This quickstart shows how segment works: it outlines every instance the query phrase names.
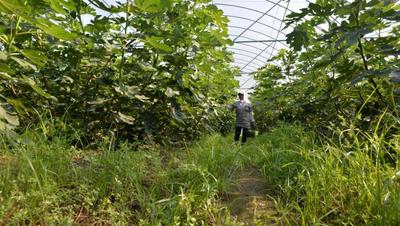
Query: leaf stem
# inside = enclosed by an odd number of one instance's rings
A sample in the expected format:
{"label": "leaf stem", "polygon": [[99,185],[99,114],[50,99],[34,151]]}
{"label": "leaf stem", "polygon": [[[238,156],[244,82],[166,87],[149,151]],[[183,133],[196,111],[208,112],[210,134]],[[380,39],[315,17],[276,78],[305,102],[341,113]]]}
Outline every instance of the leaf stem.
{"label": "leaf stem", "polygon": [[10,35],[11,35],[10,40],[8,47],[8,49],[9,51],[12,46],[15,38],[18,34],[18,29],[21,21],[21,17],[19,16],[17,16],[17,21],[15,27],[15,29],[14,33],[12,29],[11,28]]}
{"label": "leaf stem", "polygon": [[[365,56],[364,49],[361,39],[361,35],[359,33],[357,36],[358,45],[358,49],[359,47],[361,57],[363,61],[364,68],[367,72],[369,69],[367,60]],[[388,105],[386,101],[384,99],[381,93],[380,93],[378,85],[376,83],[373,78],[369,78],[368,80],[373,86],[380,99],[385,105],[386,106]],[[357,10],[355,15],[357,28],[359,29],[360,27],[359,18],[361,3],[361,1],[360,0],[357,6]]]}

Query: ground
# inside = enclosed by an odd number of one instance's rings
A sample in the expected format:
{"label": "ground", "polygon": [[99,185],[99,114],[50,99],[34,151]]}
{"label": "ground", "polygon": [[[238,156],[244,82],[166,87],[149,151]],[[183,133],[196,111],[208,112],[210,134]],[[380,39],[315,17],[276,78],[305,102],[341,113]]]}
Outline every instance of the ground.
{"label": "ground", "polygon": [[222,205],[227,206],[232,216],[234,216],[237,220],[245,225],[280,225],[279,221],[276,220],[277,214],[274,207],[274,203],[271,199],[267,198],[267,186],[264,178],[261,172],[256,167],[244,167],[240,173],[236,184],[233,185],[230,192],[223,194],[221,200]]}

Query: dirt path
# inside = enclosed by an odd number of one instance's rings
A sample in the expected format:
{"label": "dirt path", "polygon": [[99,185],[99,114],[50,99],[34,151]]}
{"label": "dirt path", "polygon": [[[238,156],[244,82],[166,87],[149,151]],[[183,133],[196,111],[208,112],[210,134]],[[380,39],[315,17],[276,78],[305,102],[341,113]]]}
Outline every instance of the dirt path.
{"label": "dirt path", "polygon": [[236,185],[232,187],[232,191],[225,194],[222,200],[224,205],[228,206],[232,216],[236,217],[238,221],[243,223],[245,225],[281,225],[277,220],[277,213],[274,208],[274,203],[266,198],[266,189],[267,189],[264,177],[258,169],[251,167],[247,167],[242,170],[240,174]]}

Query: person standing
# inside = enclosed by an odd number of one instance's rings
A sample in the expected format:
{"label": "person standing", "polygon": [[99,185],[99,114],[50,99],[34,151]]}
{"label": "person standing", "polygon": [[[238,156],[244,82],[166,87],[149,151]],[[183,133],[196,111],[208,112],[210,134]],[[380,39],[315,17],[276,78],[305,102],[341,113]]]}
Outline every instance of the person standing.
{"label": "person standing", "polygon": [[255,125],[252,108],[251,104],[245,101],[244,99],[244,95],[243,91],[238,93],[239,100],[234,103],[229,107],[231,111],[234,110],[236,111],[236,122],[234,139],[235,143],[239,141],[240,136],[242,133],[242,144],[245,144],[247,139],[247,135],[249,128],[254,127]]}

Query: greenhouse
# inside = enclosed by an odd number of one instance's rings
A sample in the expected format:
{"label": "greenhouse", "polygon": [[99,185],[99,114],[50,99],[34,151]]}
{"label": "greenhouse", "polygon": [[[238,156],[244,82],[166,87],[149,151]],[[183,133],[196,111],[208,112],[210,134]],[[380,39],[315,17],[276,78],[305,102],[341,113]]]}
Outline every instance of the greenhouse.
{"label": "greenhouse", "polygon": [[400,3],[394,0],[86,0],[0,0],[0,225],[359,225],[400,225]]}

